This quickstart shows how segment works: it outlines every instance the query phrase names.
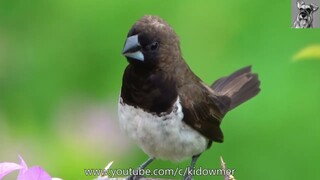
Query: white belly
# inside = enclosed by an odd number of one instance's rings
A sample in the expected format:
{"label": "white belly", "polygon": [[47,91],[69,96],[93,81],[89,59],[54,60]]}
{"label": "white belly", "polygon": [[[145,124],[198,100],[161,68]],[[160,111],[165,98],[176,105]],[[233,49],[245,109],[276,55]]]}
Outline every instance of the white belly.
{"label": "white belly", "polygon": [[183,116],[182,108],[178,97],[177,99],[174,110],[169,114],[160,117],[155,115],[152,115],[138,108],[124,104],[120,98],[118,110],[119,116],[120,126],[124,132],[138,144],[143,150],[146,153],[151,157],[175,161],[179,161],[192,156],[202,153],[206,148],[209,140],[184,123],[182,120]]}

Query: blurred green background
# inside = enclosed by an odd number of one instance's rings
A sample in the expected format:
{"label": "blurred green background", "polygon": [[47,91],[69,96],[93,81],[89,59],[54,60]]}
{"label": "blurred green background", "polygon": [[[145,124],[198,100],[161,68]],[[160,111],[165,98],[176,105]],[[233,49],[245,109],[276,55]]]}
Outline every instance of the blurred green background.
{"label": "blurred green background", "polygon": [[[144,0],[139,1],[125,0],[30,0],[0,0],[0,162],[8,161],[18,162],[17,154],[21,154],[30,166],[40,165],[53,176],[65,179],[94,179],[84,175],[84,168],[104,168],[109,161],[114,161],[113,168],[135,168],[146,159],[146,155],[120,132],[117,119],[117,104],[122,75],[127,62],[120,54],[128,31],[134,22],[145,14],[153,14],[161,16],[174,28],[180,38],[183,55],[192,70],[208,84],[219,78],[247,65],[253,65],[253,70],[259,73],[262,91],[257,97],[229,113],[221,124],[225,135],[225,144],[216,144],[199,159],[197,165],[206,168],[220,168],[219,156],[223,156],[229,168],[236,169],[236,179],[314,179],[318,172],[320,140],[320,61],[315,59],[293,62],[292,57],[303,48],[320,42],[320,34],[319,29],[296,30],[291,28],[291,1],[285,1],[234,1],[176,1]],[[189,164],[189,160],[178,164],[159,160],[151,164],[149,168],[184,167]],[[215,177],[196,177],[196,179],[224,179],[220,176]]]}

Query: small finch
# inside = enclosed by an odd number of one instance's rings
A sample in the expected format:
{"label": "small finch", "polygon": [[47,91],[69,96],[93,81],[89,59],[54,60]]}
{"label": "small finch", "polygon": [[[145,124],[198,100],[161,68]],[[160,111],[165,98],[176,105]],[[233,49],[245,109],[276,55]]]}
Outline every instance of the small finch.
{"label": "small finch", "polygon": [[[122,129],[150,158],[138,168],[144,168],[155,159],[161,159],[175,161],[180,161],[192,157],[192,160],[189,168],[193,169],[197,160],[201,153],[210,148],[213,142],[223,142],[223,135],[220,125],[226,113],[258,94],[260,90],[259,86],[260,82],[257,75],[251,72],[251,66],[245,67],[235,72],[228,76],[218,79],[210,86],[206,85],[201,79],[194,74],[184,60],[181,54],[179,39],[173,29],[162,19],[156,16],[146,15],[137,21],[129,31],[122,53],[126,58],[129,63],[124,72],[118,110],[120,125]],[[192,174],[185,174],[185,180],[192,180]]]}

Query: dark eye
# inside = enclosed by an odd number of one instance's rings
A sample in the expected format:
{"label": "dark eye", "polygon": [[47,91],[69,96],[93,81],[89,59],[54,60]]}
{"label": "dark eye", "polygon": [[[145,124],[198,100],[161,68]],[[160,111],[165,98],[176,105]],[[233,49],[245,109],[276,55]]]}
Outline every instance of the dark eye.
{"label": "dark eye", "polygon": [[150,50],[154,51],[155,50],[158,48],[159,44],[158,42],[153,42],[150,46]]}

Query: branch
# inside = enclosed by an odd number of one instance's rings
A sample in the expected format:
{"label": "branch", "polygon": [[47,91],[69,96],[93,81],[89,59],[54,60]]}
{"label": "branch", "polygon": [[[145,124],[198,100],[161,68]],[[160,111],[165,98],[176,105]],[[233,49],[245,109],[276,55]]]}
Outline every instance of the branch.
{"label": "branch", "polygon": [[[226,174],[228,173],[224,174],[224,180],[236,180],[234,176],[230,174]],[[227,169],[226,164],[223,159],[222,156],[220,156],[221,166],[224,171],[225,173]]]}

